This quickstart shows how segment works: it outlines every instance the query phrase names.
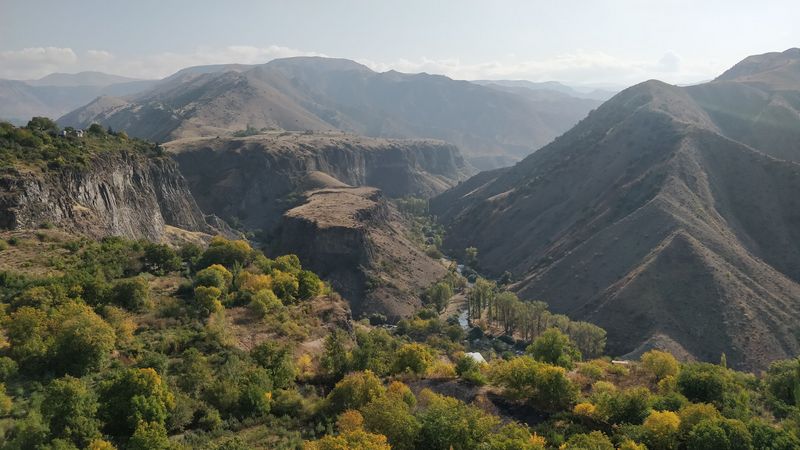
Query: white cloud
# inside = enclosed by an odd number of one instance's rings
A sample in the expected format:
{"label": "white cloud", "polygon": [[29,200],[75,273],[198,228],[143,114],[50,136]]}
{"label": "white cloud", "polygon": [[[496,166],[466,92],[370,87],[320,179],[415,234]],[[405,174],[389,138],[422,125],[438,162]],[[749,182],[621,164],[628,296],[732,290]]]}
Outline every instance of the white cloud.
{"label": "white cloud", "polygon": [[[573,84],[615,85],[619,86],[628,85],[654,77],[671,83],[687,83],[711,78],[726,68],[713,61],[693,62],[684,60],[677,54],[670,52],[651,60],[623,58],[605,52],[579,50],[539,59],[526,59],[511,53],[493,61],[467,62],[457,58],[432,59],[423,57],[416,59],[399,59],[391,61],[358,60],[376,71],[394,70],[413,73],[422,72],[445,75],[458,79],[525,79],[533,81],[556,80]],[[277,58],[296,56],[327,56],[323,54],[275,45],[264,47],[241,45],[222,47],[201,47],[189,52],[166,52],[131,58],[115,55],[108,51],[96,49],[83,52],[80,57],[70,48],[44,47],[0,52],[0,78],[37,78],[52,72],[94,70],[140,78],[161,78],[188,66],[225,63],[258,64]]]}
{"label": "white cloud", "polygon": [[88,50],[86,53],[87,60],[95,62],[104,62],[109,61],[114,59],[114,55],[110,52],[103,50]]}
{"label": "white cloud", "polygon": [[326,56],[320,53],[311,52],[280,46],[261,47],[238,45],[219,48],[200,48],[188,53],[165,52],[134,59],[123,60],[117,59],[114,64],[107,66],[110,71],[128,76],[146,78],[159,78],[167,76],[181,69],[192,66],[215,64],[261,64],[277,58],[297,56]]}
{"label": "white cloud", "polygon": [[534,81],[544,81],[555,80],[575,84],[600,84],[627,85],[655,77],[674,84],[711,78],[725,68],[708,63],[691,65],[685,63],[679,56],[670,51],[657,60],[644,60],[620,58],[604,52],[592,51],[578,51],[563,54],[548,58],[526,60],[510,55],[502,60],[474,63],[467,63],[457,59],[435,59],[423,58],[416,60],[403,59],[390,62],[361,61],[374,70],[383,71],[393,69],[403,72],[417,72],[440,73],[459,79],[524,79]]}
{"label": "white cloud", "polygon": [[60,70],[67,70],[78,62],[78,58],[75,52],[70,48],[46,47],[33,47],[19,50],[4,51],[0,52],[0,78],[21,79],[39,77]]}

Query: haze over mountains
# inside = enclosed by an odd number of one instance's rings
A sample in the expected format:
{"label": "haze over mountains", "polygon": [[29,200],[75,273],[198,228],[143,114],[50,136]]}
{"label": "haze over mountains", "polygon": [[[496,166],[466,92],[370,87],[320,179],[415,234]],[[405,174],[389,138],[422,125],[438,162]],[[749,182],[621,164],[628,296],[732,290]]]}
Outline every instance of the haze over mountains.
{"label": "haze over mountains", "polygon": [[509,164],[524,157],[565,131],[598,105],[601,101],[562,94],[537,96],[526,90],[521,93],[428,74],[405,74],[394,71],[378,73],[350,60],[310,57],[277,59],[258,66],[227,65],[190,68],[158,82],[154,88],[126,98],[102,97],[62,117],[59,122],[65,125],[85,127],[94,122],[125,130],[131,135],[163,142],[179,138],[222,135],[245,128],[326,131],[338,130],[375,137],[440,139],[457,145],[472,164],[479,168],[492,168]]}
{"label": "haze over mountains", "polygon": [[24,124],[34,116],[43,116],[56,118],[103,95],[124,96],[147,89],[155,82],[151,80],[142,80],[96,72],[83,72],[75,74],[54,73],[36,80],[0,80],[0,119],[8,120],[13,123]]}
{"label": "haze over mountains", "polygon": [[800,71],[800,49],[749,57],[713,81],[685,89],[650,80],[615,96],[564,135],[511,168],[484,172],[433,200],[434,210],[447,225],[446,246],[453,252],[469,246],[478,247],[480,269],[495,275],[510,270],[516,281],[515,288],[523,297],[548,301],[553,309],[606,328],[611,354],[637,353],[654,345],[706,360],[716,360],[722,352],[738,367],[763,367],[772,359],[795,356],[800,350],[797,322],[800,312]]}

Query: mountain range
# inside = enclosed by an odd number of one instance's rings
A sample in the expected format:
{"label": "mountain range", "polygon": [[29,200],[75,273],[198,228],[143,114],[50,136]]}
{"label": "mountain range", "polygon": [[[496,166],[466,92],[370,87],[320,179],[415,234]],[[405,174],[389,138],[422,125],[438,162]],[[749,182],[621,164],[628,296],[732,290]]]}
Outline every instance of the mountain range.
{"label": "mountain range", "polygon": [[611,353],[636,355],[652,347],[665,347],[677,353],[704,360],[718,360],[723,353],[738,367],[761,368],[776,358],[796,356],[800,350],[800,334],[796,323],[800,313],[800,87],[800,49],[749,57],[711,82],[683,88],[653,80],[628,88],[601,106],[564,135],[512,167],[481,173],[433,200],[433,208],[447,228],[445,246],[456,254],[473,245],[478,249],[480,270],[495,276],[510,270],[515,281],[514,288],[524,298],[546,300],[555,311],[598,324],[607,330]]}
{"label": "mountain range", "polygon": [[123,98],[104,96],[63,116],[58,122],[64,125],[83,127],[95,122],[117,129],[124,129],[131,135],[161,142],[180,138],[225,135],[238,130],[283,129],[293,131],[341,131],[374,137],[439,139],[457,145],[472,164],[479,168],[500,167],[521,159],[568,129],[602,102],[596,99],[580,98],[551,90],[547,96],[530,95],[529,91],[515,92],[429,74],[406,74],[393,71],[378,73],[350,60],[313,57],[299,57],[275,60],[256,66],[232,65],[208,66],[186,69],[160,81],[151,89]]}
{"label": "mountain range", "polygon": [[151,80],[142,80],[97,72],[82,72],[75,74],[54,73],[36,80],[21,81],[17,80],[0,80],[0,119],[23,125],[33,116],[42,116],[56,118],[101,96],[126,96],[147,89],[155,82]]}

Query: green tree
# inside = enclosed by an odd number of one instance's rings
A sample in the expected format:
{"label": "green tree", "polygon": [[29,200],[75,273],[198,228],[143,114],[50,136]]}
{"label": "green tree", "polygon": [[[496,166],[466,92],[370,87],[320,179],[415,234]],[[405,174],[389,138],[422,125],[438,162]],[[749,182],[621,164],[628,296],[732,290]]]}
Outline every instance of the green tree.
{"label": "green tree", "polygon": [[145,269],[151,273],[158,275],[163,275],[169,272],[181,270],[182,260],[178,253],[168,246],[163,244],[147,243],[144,248],[144,253],[143,260]]}
{"label": "green tree", "polygon": [[641,387],[619,390],[601,391],[593,394],[593,400],[597,408],[599,416],[609,423],[614,424],[641,424],[648,415],[650,408],[650,392],[647,388]]}
{"label": "green tree", "polygon": [[452,286],[448,283],[443,281],[435,284],[427,289],[426,295],[427,303],[436,306],[437,311],[441,311],[446,306],[448,301],[453,295],[453,291]]}
{"label": "green tree", "polygon": [[321,286],[322,282],[316,274],[310,271],[303,270],[298,273],[298,295],[301,300],[307,300],[315,297],[319,295],[321,291]]}
{"label": "green tree", "polygon": [[27,123],[26,127],[27,129],[43,132],[57,132],[59,128],[57,124],[52,120],[46,117],[34,117]]}
{"label": "green tree", "polygon": [[127,450],[170,450],[172,447],[168,438],[166,430],[163,424],[159,422],[140,422],[137,426],[133,435],[127,445]]}
{"label": "green tree", "polygon": [[386,436],[393,449],[398,450],[413,450],[420,428],[420,424],[411,412],[411,408],[406,402],[399,401],[395,396],[388,395],[376,398],[365,406],[362,411],[365,422],[365,427],[368,431]]}
{"label": "green tree", "polygon": [[275,269],[273,272],[272,277],[272,289],[279,299],[285,304],[291,304],[295,302],[299,294],[299,283],[298,279],[294,274]]}
{"label": "green tree", "polygon": [[115,373],[113,377],[100,385],[100,404],[99,415],[105,424],[104,431],[114,437],[123,438],[132,435],[140,422],[155,422],[162,425],[166,422],[169,412],[175,405],[174,397],[165,383],[155,370],[151,368],[142,369],[126,369]]}
{"label": "green tree", "polygon": [[84,382],[76,378],[66,376],[66,377],[54,380],[45,389],[41,406],[42,416],[50,431],[52,437],[65,439],[82,448],[88,445],[93,440],[100,437],[99,428],[100,424],[96,416],[98,408],[98,402],[95,394]]}
{"label": "green tree", "polygon": [[420,404],[422,408],[417,415],[420,426],[417,442],[418,448],[424,448],[434,450],[448,450],[452,448],[467,450],[476,449],[493,431],[499,424],[499,418],[487,414],[475,406],[468,405],[457,399],[436,394],[427,389],[420,392]]}
{"label": "green tree", "polygon": [[645,432],[647,448],[651,450],[669,450],[675,448],[677,444],[680,421],[679,416],[673,412],[669,411],[654,411],[644,420],[643,427]]}
{"label": "green tree", "polygon": [[180,364],[178,368],[180,375],[177,379],[178,386],[186,392],[195,395],[201,392],[213,382],[213,372],[207,358],[199,351],[195,348],[189,348],[183,352]]}
{"label": "green tree", "polygon": [[47,362],[47,357],[53,344],[52,334],[50,330],[50,320],[45,312],[34,307],[24,306],[11,313],[4,321],[5,334],[10,346],[9,352],[11,357],[17,362],[23,370],[30,372],[40,372],[44,369]]}
{"label": "green tree", "polygon": [[294,274],[299,274],[302,269],[300,261],[297,255],[292,254],[288,254],[277,257],[274,262],[274,267],[279,270],[289,273]]}
{"label": "green tree", "polygon": [[218,236],[211,241],[208,247],[200,258],[199,263],[199,267],[207,267],[216,264],[221,265],[229,269],[233,268],[237,264],[243,267],[249,264],[256,254],[248,243],[243,240],[229,240]]}
{"label": "green tree", "polygon": [[684,366],[677,378],[677,385],[682,394],[686,396],[691,402],[710,403],[721,404],[727,383],[726,369],[714,364],[704,363],[692,363]]}
{"label": "green tree", "polygon": [[490,369],[490,380],[499,387],[504,388],[506,395],[514,399],[525,400],[542,409],[550,411],[556,411],[565,409],[577,399],[578,388],[566,377],[566,372],[563,368],[538,362],[527,356],[523,356],[506,361],[500,361],[493,364]]}
{"label": "green tree", "polygon": [[215,287],[223,293],[226,293],[230,287],[232,282],[233,276],[230,271],[223,266],[218,264],[214,264],[199,271],[195,274],[194,283],[195,286]]}
{"label": "green tree", "polygon": [[292,357],[293,353],[290,348],[285,345],[270,341],[265,341],[251,350],[251,356],[253,360],[268,372],[275,388],[280,389],[288,387],[295,379],[297,373]]}
{"label": "green tree", "polygon": [[337,379],[343,376],[347,371],[350,365],[350,358],[347,349],[349,338],[345,332],[338,328],[326,337],[324,344],[324,352],[321,361],[321,365],[324,371],[332,377]]}
{"label": "green tree", "polygon": [[568,439],[566,443],[565,449],[572,450],[614,450],[614,446],[609,438],[603,433],[599,431],[592,431],[591,433],[585,434],[575,434]]}
{"label": "green tree", "polygon": [[478,249],[475,247],[466,247],[465,252],[466,264],[473,268],[477,268],[478,256]]}
{"label": "green tree", "polygon": [[251,296],[249,306],[250,308],[259,318],[263,319],[273,314],[280,309],[283,305],[274,292],[270,289],[261,289]]}
{"label": "green tree", "polygon": [[547,330],[543,333],[528,347],[527,352],[532,355],[535,359],[546,363],[560,366],[566,368],[572,368],[575,362],[580,361],[581,355],[579,351],[569,337],[557,329],[553,328]]}
{"label": "green tree", "polygon": [[419,375],[424,374],[429,367],[433,364],[434,356],[432,349],[425,344],[415,343],[409,343],[401,346],[396,352],[395,367],[395,372],[400,373],[408,371],[414,374]]}
{"label": "green tree", "polygon": [[329,394],[326,400],[330,411],[334,413],[339,413],[349,409],[356,410],[366,405],[375,399],[384,395],[385,389],[379,378],[375,376],[372,372],[367,370],[362,372],[354,372],[346,376],[336,384],[334,388]]}
{"label": "green tree", "polygon": [[79,376],[87,374],[104,366],[114,348],[116,337],[113,328],[98,315],[88,305],[72,302],[64,305],[57,310],[54,317],[56,329],[53,344],[53,365],[59,372]]}
{"label": "green tree", "polygon": [[800,404],[800,359],[773,362],[769,367],[764,380],[768,399],[776,412],[779,416],[784,417],[797,408]]}
{"label": "green tree", "polygon": [[652,350],[643,354],[640,359],[641,363],[643,369],[657,380],[660,380],[669,376],[676,376],[679,370],[679,365],[674,356],[669,353],[657,350]]}
{"label": "green tree", "polygon": [[111,297],[113,303],[132,311],[143,311],[150,307],[151,303],[150,298],[150,288],[148,283],[143,277],[135,277],[117,281],[112,288]]}
{"label": "green tree", "polygon": [[223,310],[223,306],[220,300],[222,295],[221,289],[213,286],[197,286],[194,290],[194,300],[192,305],[194,310],[202,317],[207,317],[214,313]]}

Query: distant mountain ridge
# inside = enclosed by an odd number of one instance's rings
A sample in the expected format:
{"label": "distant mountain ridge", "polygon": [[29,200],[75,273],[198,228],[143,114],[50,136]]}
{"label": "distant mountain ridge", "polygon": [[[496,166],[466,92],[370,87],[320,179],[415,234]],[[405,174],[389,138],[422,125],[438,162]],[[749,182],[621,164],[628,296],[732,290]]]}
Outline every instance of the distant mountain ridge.
{"label": "distant mountain ridge", "polygon": [[748,58],[715,81],[683,89],[652,80],[622,91],[557,140],[512,167],[480,174],[432,200],[433,209],[447,226],[445,246],[456,253],[471,245],[478,248],[480,269],[496,276],[509,269],[516,280],[514,287],[524,298],[547,300],[554,310],[598,324],[608,330],[609,351],[619,355],[639,353],[655,345],[713,362],[724,352],[736,367],[763,368],[775,358],[794,357],[800,352],[796,323],[800,317],[800,149],[800,83],[793,82],[800,53],[794,50]]}
{"label": "distant mountain ridge", "polygon": [[8,120],[16,124],[25,124],[32,116],[43,116],[56,118],[101,96],[125,96],[148,89],[154,85],[155,80],[142,80],[97,72],[81,72],[76,74],[54,73],[36,80],[0,80],[0,120]]}
{"label": "distant mountain ridge", "polygon": [[581,89],[563,84],[557,81],[533,82],[526,80],[474,80],[473,83],[479,84],[484,86],[517,89],[521,88],[534,91],[541,91],[558,92],[572,97],[604,101],[612,97],[618,92],[613,90],[592,88],[588,89]]}
{"label": "distant mountain ridge", "polygon": [[537,98],[429,74],[405,74],[394,71],[379,73],[351,60],[314,57],[276,59],[257,66],[225,65],[185,69],[157,83],[152,89],[121,99],[101,98],[62,117],[59,121],[62,125],[85,126],[93,122],[125,130],[132,135],[158,141],[189,137],[224,135],[247,127],[299,131],[341,131],[375,137],[440,139],[457,145],[474,166],[481,168],[499,167],[520,159],[559,135],[599,105],[600,101],[567,96]]}
{"label": "distant mountain ridge", "polygon": [[87,86],[95,86],[102,87],[116,84],[140,81],[147,81],[141,79],[133,78],[93,71],[86,71],[72,74],[66,73],[53,73],[35,80],[26,80],[25,83],[32,86],[55,86],[64,87]]}

